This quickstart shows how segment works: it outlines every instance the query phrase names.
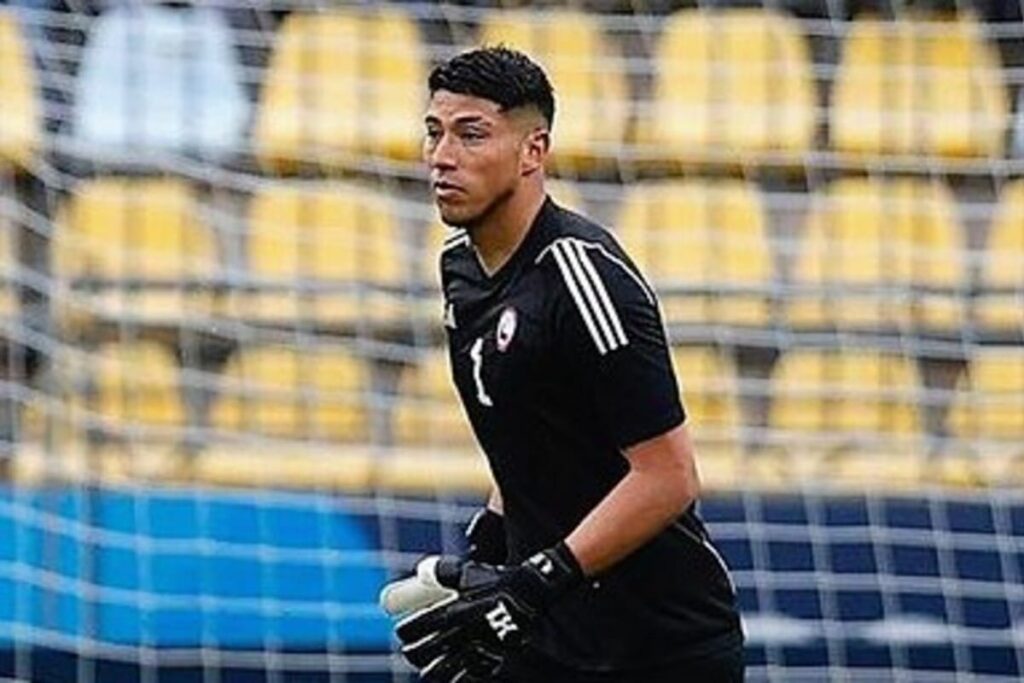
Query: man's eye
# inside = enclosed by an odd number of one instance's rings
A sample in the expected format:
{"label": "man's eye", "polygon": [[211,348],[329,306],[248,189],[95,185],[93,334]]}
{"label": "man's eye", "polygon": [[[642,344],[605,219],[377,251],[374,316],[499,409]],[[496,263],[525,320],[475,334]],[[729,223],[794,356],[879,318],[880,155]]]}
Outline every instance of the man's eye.
{"label": "man's eye", "polygon": [[462,138],[466,140],[473,141],[485,139],[486,135],[483,131],[475,130],[467,130],[462,133]]}

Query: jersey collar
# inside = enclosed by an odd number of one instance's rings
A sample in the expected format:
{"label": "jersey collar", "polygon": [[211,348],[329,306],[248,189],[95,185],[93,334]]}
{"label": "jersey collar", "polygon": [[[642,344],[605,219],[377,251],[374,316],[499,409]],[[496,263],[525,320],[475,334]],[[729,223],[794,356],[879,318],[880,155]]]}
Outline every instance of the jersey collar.
{"label": "jersey collar", "polygon": [[558,209],[549,194],[545,199],[541,207],[527,231],[526,235],[506,262],[496,271],[488,276],[479,260],[478,256],[474,259],[480,272],[484,279],[491,283],[503,282],[519,270],[522,264],[533,260],[545,243],[543,236],[554,217]]}

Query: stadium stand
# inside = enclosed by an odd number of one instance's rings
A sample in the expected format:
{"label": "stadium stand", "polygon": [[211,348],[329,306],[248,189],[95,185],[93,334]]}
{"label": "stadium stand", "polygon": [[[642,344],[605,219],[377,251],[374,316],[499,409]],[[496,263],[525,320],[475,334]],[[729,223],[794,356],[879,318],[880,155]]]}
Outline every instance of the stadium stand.
{"label": "stadium stand", "polygon": [[852,178],[836,181],[817,197],[807,222],[793,276],[793,292],[787,309],[790,323],[796,327],[823,328],[911,329],[915,328],[959,330],[964,322],[964,293],[966,288],[965,245],[952,192],[939,183],[913,179],[876,181]]}
{"label": "stadium stand", "polygon": [[382,582],[410,570],[424,553],[462,551],[462,526],[492,484],[447,376],[436,259],[444,238],[418,162],[428,67],[480,40],[525,46],[549,67],[558,97],[550,194],[609,226],[650,278],[661,300],[704,485],[702,513],[734,574],[747,635],[748,680],[757,683],[1019,681],[1024,674],[1024,498],[1024,136],[1024,28],[1017,3],[764,1],[521,3],[131,3],[120,0],[15,0],[0,15],[0,679],[49,683],[236,681],[412,683],[375,601]]}
{"label": "stadium stand", "polygon": [[949,419],[953,435],[974,444],[975,454],[982,457],[1010,455],[1019,459],[1024,458],[1024,356],[1020,347],[994,347],[983,350],[971,360],[968,373],[961,378]]}
{"label": "stadium stand", "polygon": [[89,157],[101,162],[139,165],[139,155],[169,153],[198,155],[217,160],[244,149],[243,134],[250,115],[250,104],[243,91],[241,68],[234,59],[232,40],[223,13],[211,8],[172,9],[167,7],[129,5],[110,9],[97,18],[82,54],[72,131],[78,144],[87,146]]}
{"label": "stadium stand", "polygon": [[915,155],[953,159],[967,157],[997,157],[1003,153],[1009,103],[1000,74],[1000,56],[985,40],[979,24],[968,17],[944,21],[884,21],[866,18],[853,22],[845,41],[832,96],[831,119],[832,145],[839,151],[863,156],[894,155]]}
{"label": "stadium stand", "polygon": [[306,349],[266,347],[242,349],[230,359],[222,375],[211,410],[211,424],[214,430],[224,432],[226,436],[244,436],[249,433],[268,438],[283,438],[297,441],[364,442],[370,439],[372,405],[367,405],[367,397],[372,395],[370,369],[365,360],[342,348]]}
{"label": "stadium stand", "polygon": [[450,379],[449,365],[446,352],[439,350],[431,352],[403,371],[397,388],[393,413],[393,435],[395,443],[400,445],[425,446],[447,449],[475,449],[473,436]]}
{"label": "stadium stand", "polygon": [[769,319],[773,272],[772,254],[768,239],[765,217],[758,190],[743,181],[704,182],[700,181],[668,181],[659,183],[636,185],[627,192],[617,225],[625,247],[644,273],[654,282],[662,297],[662,307],[667,323],[739,325],[766,325]]}
{"label": "stadium stand", "polygon": [[426,64],[416,23],[399,8],[382,5],[372,9],[346,9],[324,14],[291,13],[278,32],[259,103],[253,138],[258,157],[270,168],[285,171],[307,164],[331,168],[358,166],[362,155],[402,160],[419,158],[419,137],[424,99],[414,94],[422,91],[426,76]]}
{"label": "stadium stand", "polygon": [[1018,180],[1004,186],[999,204],[990,229],[985,249],[979,262],[980,282],[979,296],[976,301],[976,312],[981,325],[993,331],[1014,334],[1024,333],[1024,181]]}
{"label": "stadium stand", "polygon": [[245,321],[355,328],[401,321],[414,259],[411,246],[407,248],[398,214],[387,196],[370,188],[333,184],[270,185],[251,200],[245,253],[247,270],[232,286],[226,305],[229,318]]}
{"label": "stadium stand", "polygon": [[809,151],[814,141],[816,122],[814,86],[809,49],[798,25],[785,15],[758,10],[728,9],[719,11],[681,10],[666,19],[652,66],[655,82],[653,102],[639,110],[639,151],[658,159],[715,161],[720,160],[749,162],[772,153],[793,164],[799,161],[799,154]]}
{"label": "stadium stand", "polygon": [[17,320],[20,312],[18,299],[17,280],[19,267],[17,249],[16,233],[4,220],[0,225],[0,319],[11,323]]}
{"label": "stadium stand", "polygon": [[0,14],[0,89],[4,94],[3,114],[0,118],[0,161],[6,165],[29,166],[41,142],[40,112],[36,91],[36,78],[29,46],[24,37],[17,16],[10,9],[1,9]]}
{"label": "stadium stand", "polygon": [[843,449],[892,454],[920,448],[921,423],[917,403],[921,382],[914,364],[903,356],[878,354],[873,352],[844,350],[793,349],[783,354],[773,375],[773,399],[770,416],[771,427],[795,434],[800,438],[798,449],[834,451]]}
{"label": "stadium stand", "polygon": [[197,197],[186,181],[178,179],[101,178],[82,182],[63,206],[55,226],[52,251],[58,321],[71,332],[81,326],[104,320],[181,326],[209,322],[214,314],[215,294],[210,285],[217,282],[220,272],[217,238],[203,222]]}
{"label": "stadium stand", "polygon": [[672,349],[673,363],[681,384],[681,394],[689,420],[693,426],[694,439],[701,454],[701,472],[706,484],[710,478],[714,485],[722,483],[722,477],[732,473],[728,468],[734,466],[743,446],[741,429],[744,423],[738,374],[735,364],[729,356],[712,347],[679,347]]}

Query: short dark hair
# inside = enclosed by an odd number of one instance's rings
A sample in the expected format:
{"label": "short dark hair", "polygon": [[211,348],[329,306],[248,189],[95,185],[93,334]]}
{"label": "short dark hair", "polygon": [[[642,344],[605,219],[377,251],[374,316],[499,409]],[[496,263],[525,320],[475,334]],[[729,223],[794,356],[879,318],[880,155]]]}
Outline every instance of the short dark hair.
{"label": "short dark hair", "polygon": [[501,45],[475,49],[461,53],[434,68],[430,74],[428,84],[431,97],[440,90],[487,99],[499,105],[503,112],[525,106],[536,106],[546,121],[548,128],[552,129],[555,110],[554,93],[547,76],[541,67],[522,52]]}

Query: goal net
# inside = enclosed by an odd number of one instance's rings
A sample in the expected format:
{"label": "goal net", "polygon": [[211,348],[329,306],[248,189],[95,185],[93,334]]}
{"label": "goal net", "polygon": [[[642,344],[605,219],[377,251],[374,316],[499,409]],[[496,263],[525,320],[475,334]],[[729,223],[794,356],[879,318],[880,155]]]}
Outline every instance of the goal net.
{"label": "goal net", "polygon": [[423,554],[463,550],[462,527],[486,496],[491,480],[449,381],[436,262],[444,237],[418,159],[430,66],[473,45],[502,43],[521,48],[546,66],[557,95],[548,189],[558,202],[608,225],[657,290],[697,449],[704,491],[700,508],[737,584],[751,681],[1017,681],[1024,675],[1024,32],[1019,3],[927,3],[748,2],[513,4],[269,2],[23,2],[0,7],[0,678],[18,681],[317,681],[373,683],[414,681],[375,602],[382,584],[411,570]]}

